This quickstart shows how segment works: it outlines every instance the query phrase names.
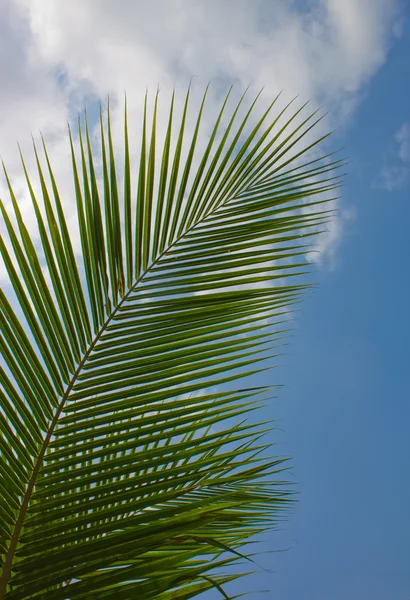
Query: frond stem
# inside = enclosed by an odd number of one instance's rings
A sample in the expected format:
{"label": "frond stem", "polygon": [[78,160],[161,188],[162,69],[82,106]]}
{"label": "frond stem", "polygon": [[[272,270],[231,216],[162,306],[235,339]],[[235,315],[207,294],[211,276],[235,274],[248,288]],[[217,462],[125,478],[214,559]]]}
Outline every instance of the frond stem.
{"label": "frond stem", "polygon": [[88,349],[76,370],[55,414],[43,443],[37,459],[23,499],[19,514],[13,531],[0,578],[0,600],[4,600],[9,580],[11,576],[12,565],[26,514],[40,469],[46,452],[56,426],[69,396],[86,362],[103,334],[116,314],[124,303],[144,278],[161,259],[186,235],[209,216],[218,210],[219,206],[217,204],[212,210],[205,214],[182,233],[159,255],[136,281],[131,287],[127,293],[121,300],[103,325]]}
{"label": "frond stem", "polygon": [[114,317],[124,303],[144,278],[151,270],[172,247],[194,227],[199,223],[195,223],[191,228],[186,231],[180,236],[161,253],[136,281],[117,305],[111,314],[105,322],[91,344],[76,370],[55,414],[41,448],[38,456],[22,502],[19,514],[13,531],[0,578],[0,600],[4,600],[9,580],[11,576],[12,565],[19,538],[24,524],[24,520],[44,457],[56,426],[70,394],[86,362],[103,334]]}

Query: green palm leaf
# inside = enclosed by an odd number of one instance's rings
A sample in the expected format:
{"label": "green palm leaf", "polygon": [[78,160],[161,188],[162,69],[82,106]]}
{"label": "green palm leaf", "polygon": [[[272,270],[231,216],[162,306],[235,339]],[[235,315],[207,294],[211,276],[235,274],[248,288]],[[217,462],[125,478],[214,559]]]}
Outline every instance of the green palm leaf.
{"label": "green palm leaf", "polygon": [[290,502],[289,490],[280,478],[284,459],[266,458],[263,436],[269,425],[248,420],[248,414],[262,405],[270,391],[262,386],[232,388],[232,382],[263,371],[285,333],[280,324],[307,285],[289,277],[305,273],[309,238],[317,234],[328,217],[324,195],[340,183],[334,171],[341,163],[328,158],[303,158],[322,138],[301,149],[300,143],[318,120],[311,114],[294,127],[302,112],[270,117],[275,101],[247,134],[247,127],[255,113],[256,98],[243,119],[239,117],[243,96],[224,129],[222,124],[229,97],[228,92],[202,155],[196,150],[207,92],[204,96],[191,139],[187,140],[188,90],[181,121],[175,132],[173,95],[163,147],[157,140],[156,119],[159,97],[157,92],[150,129],[145,99],[136,200],[133,204],[127,117],[125,110],[124,194],[120,194],[109,112],[107,132],[100,118],[101,169],[97,169],[87,124],[78,134],[79,152],[70,133],[81,255],[78,260],[46,147],[44,167],[35,148],[41,198],[36,196],[24,163],[23,167],[36,218],[41,247],[28,231],[6,172],[12,210],[0,204],[8,237],[0,245],[13,292],[9,298],[1,291],[1,333],[6,368],[2,369],[0,487],[0,599],[191,598],[212,587],[227,597],[222,585],[238,576],[226,568],[244,556],[239,549],[256,534],[274,525]]}

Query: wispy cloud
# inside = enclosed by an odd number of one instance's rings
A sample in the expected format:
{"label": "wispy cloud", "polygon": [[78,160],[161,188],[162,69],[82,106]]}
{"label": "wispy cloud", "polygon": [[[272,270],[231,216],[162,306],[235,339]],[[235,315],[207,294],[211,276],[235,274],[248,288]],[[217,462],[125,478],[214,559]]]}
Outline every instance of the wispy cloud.
{"label": "wispy cloud", "polygon": [[410,121],[403,123],[395,135],[395,140],[398,145],[398,155],[402,162],[410,163]]}
{"label": "wispy cloud", "polygon": [[383,166],[376,184],[377,186],[390,191],[406,187],[410,181],[410,120],[403,123],[394,135],[394,142],[393,159],[390,163]]}

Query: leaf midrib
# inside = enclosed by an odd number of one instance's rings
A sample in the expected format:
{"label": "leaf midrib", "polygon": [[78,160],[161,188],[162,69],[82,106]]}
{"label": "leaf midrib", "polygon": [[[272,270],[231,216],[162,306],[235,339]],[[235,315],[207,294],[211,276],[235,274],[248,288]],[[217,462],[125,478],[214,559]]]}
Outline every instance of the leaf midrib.
{"label": "leaf midrib", "polygon": [[123,304],[134,291],[144,278],[163,257],[182,239],[196,227],[230,200],[226,199],[220,205],[216,204],[207,214],[207,212],[188,228],[169,245],[151,264],[130,288],[109,316],[94,339],[78,366],[62,399],[44,440],[38,456],[22,502],[18,516],[6,555],[0,580],[0,600],[4,600],[11,573],[13,561],[24,522],[25,517],[42,463],[57,424],[63,410],[66,402],[84,366],[101,337]]}

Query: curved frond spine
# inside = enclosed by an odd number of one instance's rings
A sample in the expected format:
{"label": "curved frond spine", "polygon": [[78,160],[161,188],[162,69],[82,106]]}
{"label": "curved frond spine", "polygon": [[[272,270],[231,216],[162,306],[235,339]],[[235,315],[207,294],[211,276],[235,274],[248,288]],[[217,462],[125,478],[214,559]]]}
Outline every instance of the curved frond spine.
{"label": "curved frond spine", "polygon": [[[253,536],[276,523],[293,498],[281,474],[287,469],[285,458],[266,456],[269,445],[264,438],[271,424],[257,419],[258,412],[271,393],[271,386],[261,385],[261,375],[270,373],[288,332],[290,312],[310,286],[299,279],[310,271],[306,255],[332,213],[327,205],[341,181],[338,169],[344,164],[331,153],[309,156],[326,137],[310,138],[320,119],[315,112],[303,118],[304,106],[289,115],[290,103],[272,117],[278,96],[259,115],[260,92],[245,106],[246,90],[227,116],[231,89],[225,96],[201,153],[199,143],[209,90],[207,86],[190,130],[191,88],[185,95],[180,123],[175,127],[175,93],[171,97],[163,142],[159,134],[159,90],[153,99],[152,122],[148,117],[148,95],[144,102],[136,199],[133,203],[127,107],[124,116],[124,164],[120,166],[114,153],[109,106],[106,125],[100,108],[99,123],[101,162],[95,152],[87,117],[76,141],[68,130],[81,249],[72,240],[66,215],[64,190],[58,189],[44,140],[45,172],[34,145],[40,192],[37,197],[22,158],[22,164],[38,230],[32,235],[6,174],[12,209],[1,207],[6,233],[0,247],[11,284],[12,298],[1,292],[0,328],[5,368],[0,373],[0,599],[23,600],[41,596],[44,600],[128,597],[150,598],[190,598],[211,587],[218,589],[235,576],[214,574],[248,555],[241,549]],[[117,174],[123,166],[124,185],[120,191]],[[75,140],[81,154],[77,165]]]}

